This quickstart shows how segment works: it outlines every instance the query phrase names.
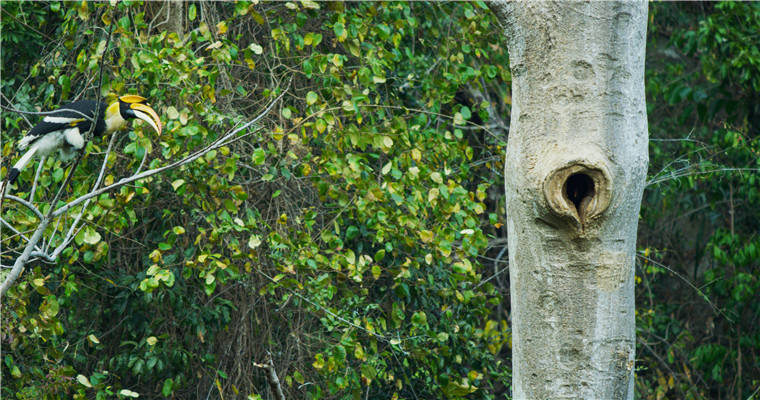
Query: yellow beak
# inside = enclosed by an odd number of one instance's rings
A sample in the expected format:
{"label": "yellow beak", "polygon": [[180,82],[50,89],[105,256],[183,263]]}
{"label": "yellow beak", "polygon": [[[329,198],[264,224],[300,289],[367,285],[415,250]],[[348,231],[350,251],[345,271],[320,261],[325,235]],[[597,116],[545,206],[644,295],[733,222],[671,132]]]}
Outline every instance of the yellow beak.
{"label": "yellow beak", "polygon": [[134,110],[136,117],[148,123],[158,134],[160,137],[162,130],[162,125],[159,117],[157,113],[150,107],[144,104],[137,103],[130,104],[130,108]]}

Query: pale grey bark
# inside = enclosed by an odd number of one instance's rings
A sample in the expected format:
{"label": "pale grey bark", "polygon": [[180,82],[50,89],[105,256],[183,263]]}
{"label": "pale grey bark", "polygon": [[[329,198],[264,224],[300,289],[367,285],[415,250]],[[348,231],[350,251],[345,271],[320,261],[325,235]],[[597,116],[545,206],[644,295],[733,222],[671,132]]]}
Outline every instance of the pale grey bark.
{"label": "pale grey bark", "polygon": [[147,2],[146,7],[146,14],[152,16],[149,26],[149,31],[155,29],[159,31],[165,30],[169,32],[175,32],[182,41],[185,30],[185,21],[187,17],[186,13],[185,0],[163,0],[160,2]]}
{"label": "pale grey bark", "polygon": [[647,10],[646,2],[495,2],[490,5],[503,23],[508,42],[512,80],[512,112],[506,160],[506,186],[513,340],[513,394],[515,399],[632,399],[635,349],[634,268],[637,222],[648,162],[647,143],[647,122],[644,87],[644,63]]}
{"label": "pale grey bark", "polygon": [[168,16],[167,30],[171,32],[175,32],[181,39],[183,36],[185,28],[184,23],[186,17],[185,14],[184,0],[168,0],[164,3],[168,10],[167,12]]}

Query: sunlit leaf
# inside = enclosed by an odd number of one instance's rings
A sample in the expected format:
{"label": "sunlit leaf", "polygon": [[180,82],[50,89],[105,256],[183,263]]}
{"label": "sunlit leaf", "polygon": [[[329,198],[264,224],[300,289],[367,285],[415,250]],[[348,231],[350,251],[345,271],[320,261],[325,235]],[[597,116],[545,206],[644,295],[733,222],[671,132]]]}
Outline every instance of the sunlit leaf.
{"label": "sunlit leaf", "polygon": [[136,398],[140,397],[139,393],[127,389],[123,389],[119,391],[119,394],[126,397]]}
{"label": "sunlit leaf", "polygon": [[81,374],[78,374],[76,378],[79,383],[86,387],[91,388],[92,388],[92,385],[87,377]]}
{"label": "sunlit leaf", "polygon": [[254,54],[261,55],[263,52],[263,47],[260,45],[256,43],[252,43],[248,46],[250,50],[254,52]]}

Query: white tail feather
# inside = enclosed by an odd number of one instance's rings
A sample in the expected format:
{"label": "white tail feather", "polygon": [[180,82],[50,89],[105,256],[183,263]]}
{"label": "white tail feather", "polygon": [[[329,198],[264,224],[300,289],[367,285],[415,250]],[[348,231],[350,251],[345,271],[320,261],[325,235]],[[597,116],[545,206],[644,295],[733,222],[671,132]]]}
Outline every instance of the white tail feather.
{"label": "white tail feather", "polygon": [[26,135],[22,139],[21,138],[17,144],[17,147],[22,150],[26,148],[29,144],[29,143],[38,138],[39,137],[35,136]]}
{"label": "white tail feather", "polygon": [[[39,144],[35,143],[16,163],[9,172],[10,176],[9,183],[13,184],[18,177],[18,175],[29,162],[33,157],[39,148]],[[4,182],[0,182],[0,195],[4,194],[3,193],[4,187]]]}
{"label": "white tail feather", "polygon": [[16,163],[13,167],[21,172],[25,166],[26,166],[35,154],[39,147],[38,143],[34,143],[30,148]]}

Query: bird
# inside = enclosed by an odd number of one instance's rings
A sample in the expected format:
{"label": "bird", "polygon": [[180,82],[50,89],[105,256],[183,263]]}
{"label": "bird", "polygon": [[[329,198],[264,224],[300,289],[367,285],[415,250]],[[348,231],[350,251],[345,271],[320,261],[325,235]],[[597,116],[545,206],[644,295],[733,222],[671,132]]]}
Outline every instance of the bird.
{"label": "bird", "polygon": [[[108,105],[101,101],[97,118],[93,118],[99,103],[93,100],[80,100],[64,105],[57,110],[47,115],[26,134],[17,144],[18,149],[26,152],[13,166],[8,173],[8,184],[13,184],[25,166],[36,156],[40,157],[50,155],[58,150],[58,158],[64,162],[71,161],[85,145],[85,136],[90,130],[93,119],[96,124],[92,135],[97,136],[108,135],[126,126],[127,120],[136,118],[145,121],[160,135],[162,130],[162,125],[159,117],[155,110],[147,103],[147,99],[139,95],[128,94],[119,97]],[[4,185],[0,182],[0,196],[4,191]]]}

